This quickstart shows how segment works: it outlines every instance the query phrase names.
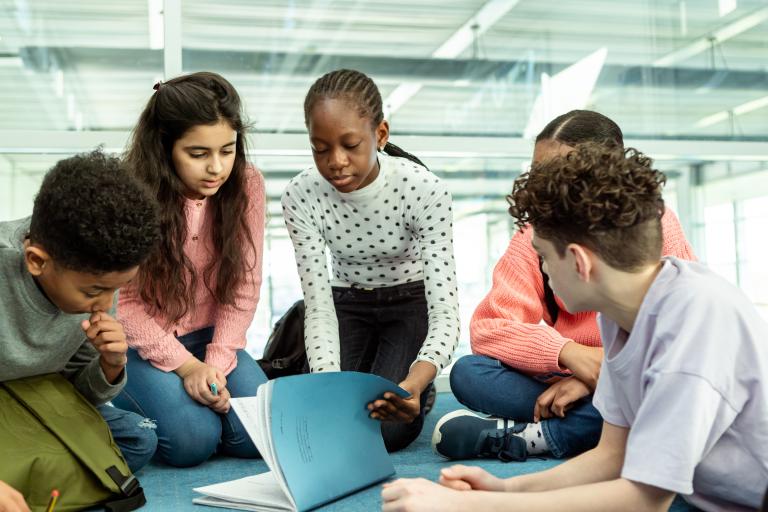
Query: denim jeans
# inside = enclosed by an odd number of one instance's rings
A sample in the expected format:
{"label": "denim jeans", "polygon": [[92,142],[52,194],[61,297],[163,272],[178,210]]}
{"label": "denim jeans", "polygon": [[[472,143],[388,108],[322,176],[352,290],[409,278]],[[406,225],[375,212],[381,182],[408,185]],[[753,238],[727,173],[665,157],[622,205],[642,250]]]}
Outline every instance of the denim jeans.
{"label": "denim jeans", "polygon": [[[260,457],[258,451],[232,408],[227,414],[219,414],[191,398],[184,388],[182,379],[173,372],[163,372],[141,358],[135,350],[128,350],[128,384],[113,402],[116,406],[135,412],[156,421],[158,442],[157,456],[163,462],[180,468],[201,464],[217,451],[230,456],[246,458]],[[255,396],[258,386],[268,380],[262,370],[248,353],[241,349],[237,353],[237,366],[227,377],[227,388],[232,397]],[[177,338],[197,359],[204,360],[206,347],[213,337],[214,327],[208,327]]]}
{"label": "denim jeans", "polygon": [[146,465],[155,453],[158,441],[152,422],[137,414],[104,404],[96,407],[106,422],[118,447],[121,451],[130,469],[134,473]]}
{"label": "denim jeans", "polygon": [[[428,329],[428,313],[423,281],[419,281],[395,286],[369,290],[353,287],[333,287],[333,298],[339,325],[341,370],[356,371],[375,374],[397,383],[405,379],[427,335]],[[407,447],[422,431],[424,420],[424,410],[429,387],[420,395],[421,407],[419,416],[412,423],[382,422],[382,434],[386,448],[391,452]]]}
{"label": "denim jeans", "polygon": [[[469,355],[458,359],[451,371],[450,382],[452,390],[458,401],[473,410],[498,417],[527,422],[533,421],[533,413],[536,400],[550,385],[519,372],[495,359],[480,355]],[[553,456],[560,458],[576,455],[596,446],[600,437],[603,421],[601,416],[592,404],[592,395],[577,402],[566,414],[564,418],[551,418],[541,422],[543,433]]]}

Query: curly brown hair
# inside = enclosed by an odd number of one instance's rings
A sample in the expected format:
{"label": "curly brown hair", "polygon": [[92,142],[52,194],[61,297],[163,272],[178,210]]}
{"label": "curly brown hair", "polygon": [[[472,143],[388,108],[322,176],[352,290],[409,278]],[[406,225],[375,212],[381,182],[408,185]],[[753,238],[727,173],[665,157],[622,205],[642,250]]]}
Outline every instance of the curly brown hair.
{"label": "curly brown hair", "polygon": [[506,197],[510,205],[509,212],[515,218],[518,226],[532,225],[538,236],[553,243],[561,257],[565,255],[567,244],[574,243],[584,245],[599,255],[609,266],[626,271],[633,271],[660,258],[662,246],[661,218],[664,211],[662,188],[666,181],[665,175],[652,167],[652,160],[635,149],[585,142],[566,155],[542,162],[515,180],[512,193]]}

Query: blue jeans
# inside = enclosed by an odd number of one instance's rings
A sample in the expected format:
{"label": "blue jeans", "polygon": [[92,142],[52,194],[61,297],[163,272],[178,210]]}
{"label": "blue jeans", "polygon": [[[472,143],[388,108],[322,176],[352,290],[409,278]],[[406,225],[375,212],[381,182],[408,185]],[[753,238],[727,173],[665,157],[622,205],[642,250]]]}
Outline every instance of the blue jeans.
{"label": "blue jeans", "polygon": [[158,441],[152,422],[137,414],[107,405],[101,405],[96,408],[105,420],[117,445],[121,451],[130,469],[133,474],[147,464],[155,453]]}
{"label": "blue jeans", "polygon": [[[533,421],[533,411],[537,399],[550,385],[519,372],[495,359],[480,355],[470,355],[459,358],[450,372],[450,382],[452,390],[458,401],[473,410],[498,417],[527,422]],[[552,455],[559,458],[573,456],[595,447],[599,441],[603,422],[602,417],[592,404],[592,396],[580,400],[567,412],[565,417],[548,419],[541,422],[542,430]]]}
{"label": "blue jeans", "polygon": [[[158,442],[157,457],[169,465],[180,467],[196,466],[218,451],[229,456],[247,458],[259,457],[259,453],[233,409],[226,414],[219,414],[191,398],[184,388],[182,379],[173,372],[163,372],[141,358],[135,350],[128,350],[128,365],[129,377],[127,385],[113,402],[116,406],[133,411],[156,421]],[[237,366],[227,377],[227,388],[232,397],[255,396],[258,386],[268,380],[262,370],[248,353],[241,349],[237,353]],[[177,338],[197,359],[204,360],[206,347],[213,337],[214,327],[208,327]]]}
{"label": "blue jeans", "polygon": [[[423,344],[428,332],[428,314],[423,280],[399,285],[368,290],[357,288],[333,287],[332,292],[339,326],[341,370],[371,373],[398,383],[405,379]],[[420,414],[410,423],[382,422],[382,435],[387,451],[392,452],[405,448],[417,438],[423,428],[426,402],[431,384],[420,396]]]}

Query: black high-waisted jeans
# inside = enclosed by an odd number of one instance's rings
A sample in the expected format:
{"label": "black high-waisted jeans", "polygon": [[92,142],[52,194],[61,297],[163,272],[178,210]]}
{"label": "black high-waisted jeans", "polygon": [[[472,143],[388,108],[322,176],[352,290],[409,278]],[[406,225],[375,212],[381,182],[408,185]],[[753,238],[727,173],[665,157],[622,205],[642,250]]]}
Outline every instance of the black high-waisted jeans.
{"label": "black high-waisted jeans", "polygon": [[[405,379],[427,335],[428,329],[428,313],[423,280],[390,287],[371,289],[333,287],[332,293],[339,325],[341,369],[347,371],[356,371],[376,374],[397,383]],[[396,451],[406,447],[420,434],[424,421],[424,409],[429,387],[421,395],[421,410],[419,416],[411,423],[382,422],[382,435],[388,451]]]}

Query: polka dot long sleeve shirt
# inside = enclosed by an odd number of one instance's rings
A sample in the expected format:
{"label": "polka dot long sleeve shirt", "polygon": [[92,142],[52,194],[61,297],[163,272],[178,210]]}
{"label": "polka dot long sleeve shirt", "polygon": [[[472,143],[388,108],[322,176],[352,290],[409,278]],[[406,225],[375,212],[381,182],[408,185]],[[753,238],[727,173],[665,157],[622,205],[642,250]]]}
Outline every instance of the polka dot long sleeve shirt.
{"label": "polka dot long sleeve shirt", "polygon": [[[428,333],[416,360],[435,364],[438,372],[449,363],[459,339],[459,323],[456,276],[452,240],[452,200],[445,184],[425,168],[407,159],[379,153],[380,172],[374,182],[362,189],[349,193],[340,192],[324,179],[315,167],[306,170],[292,179],[282,196],[283,215],[293,244],[305,302],[305,342],[310,369],[314,372],[340,370],[340,356],[338,324],[330,286],[373,288],[391,287],[423,279],[428,307]],[[325,247],[330,249],[332,279],[328,274]]]}

